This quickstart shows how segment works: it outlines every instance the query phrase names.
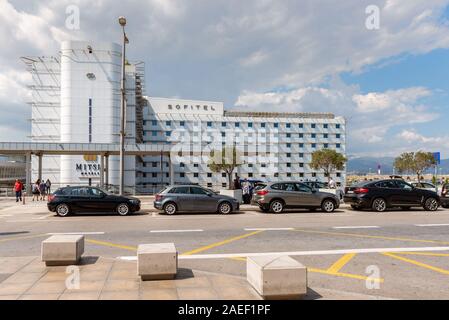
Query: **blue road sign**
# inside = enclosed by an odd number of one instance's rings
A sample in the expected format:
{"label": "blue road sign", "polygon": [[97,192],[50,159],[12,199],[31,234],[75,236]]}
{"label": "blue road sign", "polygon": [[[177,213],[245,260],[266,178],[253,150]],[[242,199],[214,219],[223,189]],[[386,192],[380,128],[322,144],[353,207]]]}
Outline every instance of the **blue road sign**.
{"label": "blue road sign", "polygon": [[439,165],[441,162],[441,156],[440,152],[434,152],[433,155],[437,165]]}

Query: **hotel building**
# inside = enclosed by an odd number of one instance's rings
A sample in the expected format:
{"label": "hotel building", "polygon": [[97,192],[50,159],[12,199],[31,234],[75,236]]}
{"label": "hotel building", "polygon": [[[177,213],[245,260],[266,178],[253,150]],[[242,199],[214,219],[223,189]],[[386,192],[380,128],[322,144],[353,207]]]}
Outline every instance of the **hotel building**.
{"label": "hotel building", "polygon": [[[212,152],[234,147],[238,150],[239,165],[235,171],[240,177],[265,181],[288,180],[325,180],[323,173],[312,170],[309,165],[313,151],[325,148],[334,149],[345,155],[346,127],[345,119],[329,113],[301,113],[245,112],[225,109],[221,102],[187,100],[149,97],[145,97],[144,64],[127,62],[126,70],[126,144],[170,144],[172,152],[170,158],[165,154],[141,157],[127,156],[125,160],[125,188],[128,192],[147,193],[157,192],[162,186],[171,183],[193,183],[216,189],[228,187],[226,175],[211,172],[208,166]],[[119,143],[120,106],[121,46],[110,43],[95,43],[80,41],[67,41],[62,43],[60,55],[56,57],[26,57],[22,58],[33,77],[31,109],[32,132],[30,137],[32,142]],[[42,175],[44,179],[50,178],[55,185],[98,184],[100,168],[99,159],[91,156],[60,155],[44,157],[42,161]],[[118,185],[119,164],[117,155],[109,158],[110,185]],[[334,178],[339,185],[345,182],[345,171],[336,173]],[[37,158],[32,163],[32,177],[36,178]]]}

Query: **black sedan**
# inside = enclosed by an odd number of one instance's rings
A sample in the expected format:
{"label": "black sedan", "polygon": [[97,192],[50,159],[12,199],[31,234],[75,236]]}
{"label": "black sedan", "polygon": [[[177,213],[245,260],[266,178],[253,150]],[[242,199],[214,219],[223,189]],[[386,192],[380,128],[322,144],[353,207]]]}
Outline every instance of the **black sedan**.
{"label": "black sedan", "polygon": [[129,214],[140,210],[140,200],[136,198],[114,195],[108,193],[98,188],[81,186],[77,187],[66,187],[56,190],[53,194],[49,196],[47,205],[49,210],[56,213],[60,216],[63,217],[73,212],[117,212],[120,216],[125,216]]}
{"label": "black sedan", "polygon": [[396,179],[385,180],[369,182],[365,182],[348,188],[344,198],[345,203],[350,204],[353,209],[362,209],[369,208],[378,212],[385,212],[387,208],[398,207],[407,210],[413,207],[422,207],[428,211],[436,211],[440,204],[440,198],[437,193],[433,191],[416,188],[402,180]]}

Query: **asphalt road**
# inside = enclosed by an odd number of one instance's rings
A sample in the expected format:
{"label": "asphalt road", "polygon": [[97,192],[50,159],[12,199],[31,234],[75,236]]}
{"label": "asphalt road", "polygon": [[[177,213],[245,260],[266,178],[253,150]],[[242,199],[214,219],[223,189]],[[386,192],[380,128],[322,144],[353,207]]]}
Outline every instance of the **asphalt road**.
{"label": "asphalt road", "polygon": [[121,259],[135,259],[137,244],[174,242],[180,254],[179,263],[181,267],[244,276],[246,272],[245,256],[271,253],[276,254],[289,254],[309,268],[309,286],[329,290],[333,298],[339,298],[339,292],[350,293],[356,298],[365,296],[400,299],[449,299],[449,210],[442,209],[432,213],[420,210],[379,213],[354,211],[344,206],[333,214],[295,210],[280,215],[264,214],[254,208],[244,207],[242,212],[225,216],[214,214],[181,214],[174,216],[165,216],[152,209],[150,199],[145,199],[141,213],[126,217],[100,214],[77,215],[61,218],[47,211],[45,203],[28,203],[24,205],[8,201],[0,201],[0,256],[38,256],[40,252],[40,242],[52,233],[84,233],[86,237],[85,255],[111,257]]}

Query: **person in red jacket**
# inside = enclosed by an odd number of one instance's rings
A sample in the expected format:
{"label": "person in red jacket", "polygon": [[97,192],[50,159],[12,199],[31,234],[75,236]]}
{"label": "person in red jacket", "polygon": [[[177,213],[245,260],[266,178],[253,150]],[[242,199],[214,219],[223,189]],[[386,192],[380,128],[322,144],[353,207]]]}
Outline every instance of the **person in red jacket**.
{"label": "person in red jacket", "polygon": [[14,186],[14,190],[16,197],[16,202],[22,201],[22,193],[23,185],[20,180],[16,179],[15,185]]}

